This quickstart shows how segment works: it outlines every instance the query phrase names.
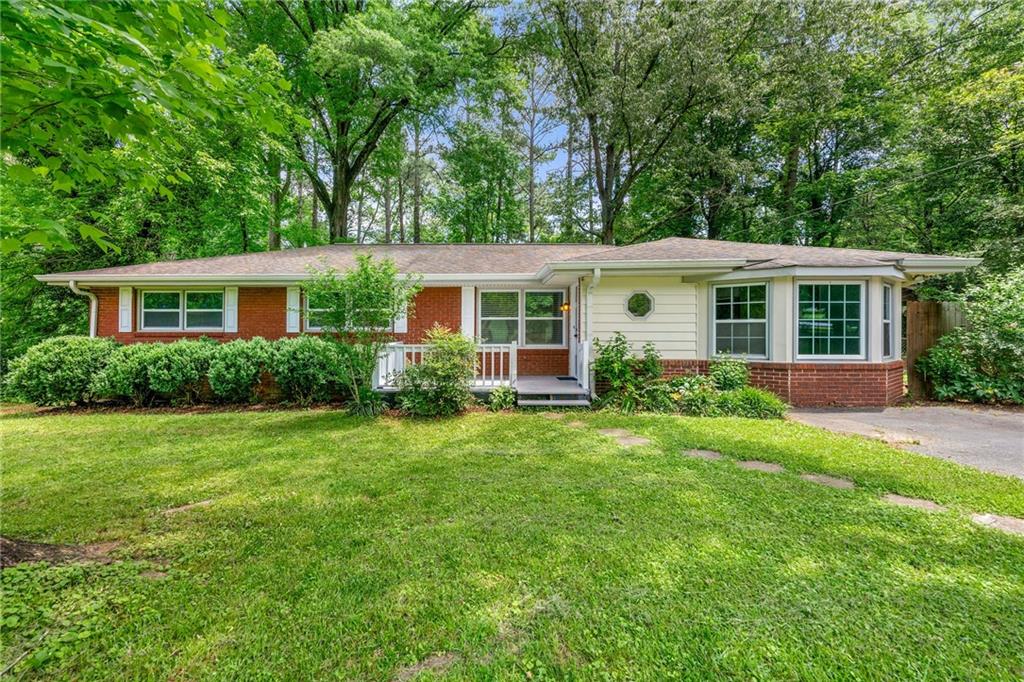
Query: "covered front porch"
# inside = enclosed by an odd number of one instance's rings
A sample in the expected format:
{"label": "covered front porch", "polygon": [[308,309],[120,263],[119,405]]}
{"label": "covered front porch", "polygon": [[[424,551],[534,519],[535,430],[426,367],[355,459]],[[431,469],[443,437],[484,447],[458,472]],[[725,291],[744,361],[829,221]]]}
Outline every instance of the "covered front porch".
{"label": "covered front porch", "polygon": [[[477,344],[476,373],[470,388],[474,393],[486,395],[496,388],[506,386],[516,389],[520,405],[588,405],[591,391],[589,343],[584,341],[573,341],[566,374],[519,374],[521,348],[516,344]],[[374,379],[375,389],[384,392],[397,391],[399,378],[407,366],[420,363],[429,351],[429,344],[395,342],[388,345],[378,361]]]}

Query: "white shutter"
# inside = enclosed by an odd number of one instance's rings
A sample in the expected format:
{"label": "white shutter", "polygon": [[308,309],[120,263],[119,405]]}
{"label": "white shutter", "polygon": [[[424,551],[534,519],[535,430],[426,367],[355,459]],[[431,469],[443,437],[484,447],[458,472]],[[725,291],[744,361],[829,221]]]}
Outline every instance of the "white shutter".
{"label": "white shutter", "polygon": [[397,334],[404,334],[408,332],[408,323],[407,310],[397,317],[394,321],[393,331]]}
{"label": "white shutter", "polygon": [[299,332],[300,318],[300,291],[299,287],[288,287],[287,290],[286,331],[290,333],[295,333]]}
{"label": "white shutter", "polygon": [[132,287],[119,287],[119,317],[118,332],[132,332],[132,327],[133,291]]}
{"label": "white shutter", "polygon": [[224,329],[226,333],[237,333],[238,329],[238,287],[226,287],[224,294],[225,310]]}
{"label": "white shutter", "polygon": [[461,288],[461,331],[463,335],[471,338],[475,337],[476,307],[476,294],[475,287],[470,286]]}

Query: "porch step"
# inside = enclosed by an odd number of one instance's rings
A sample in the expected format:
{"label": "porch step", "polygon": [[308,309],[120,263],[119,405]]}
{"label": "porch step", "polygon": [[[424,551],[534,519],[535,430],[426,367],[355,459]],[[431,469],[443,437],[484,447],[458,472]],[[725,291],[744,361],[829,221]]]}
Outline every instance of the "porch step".
{"label": "porch step", "polygon": [[567,399],[530,397],[530,399],[520,399],[516,402],[519,406],[526,407],[590,407],[590,401],[585,399]]}

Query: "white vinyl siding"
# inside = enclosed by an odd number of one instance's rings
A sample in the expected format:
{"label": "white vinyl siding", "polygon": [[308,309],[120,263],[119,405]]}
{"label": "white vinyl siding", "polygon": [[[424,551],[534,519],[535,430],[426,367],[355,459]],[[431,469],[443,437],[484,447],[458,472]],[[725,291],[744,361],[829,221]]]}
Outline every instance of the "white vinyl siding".
{"label": "white vinyl siding", "polygon": [[[607,342],[618,330],[624,334],[634,349],[639,350],[647,342],[652,342],[664,359],[694,359],[697,355],[697,298],[695,284],[681,282],[678,276],[653,277],[611,276],[605,275],[593,290],[591,310],[584,312],[590,316],[590,334],[594,338]],[[653,309],[650,315],[642,319],[633,319],[626,310],[626,300],[637,291],[647,292],[653,300]],[[584,291],[589,282],[583,282]]]}

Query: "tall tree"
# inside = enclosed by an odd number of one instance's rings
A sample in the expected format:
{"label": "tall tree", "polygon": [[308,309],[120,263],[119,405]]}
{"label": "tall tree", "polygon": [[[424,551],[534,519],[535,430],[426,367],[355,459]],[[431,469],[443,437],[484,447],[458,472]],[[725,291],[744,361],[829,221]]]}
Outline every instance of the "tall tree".
{"label": "tall tree", "polygon": [[743,67],[754,43],[753,36],[766,23],[764,11],[753,2],[707,3],[647,3],[629,0],[550,0],[542,4],[543,15],[550,21],[563,71],[586,126],[601,214],[601,241],[610,244],[615,243],[615,224],[634,185],[658,160],[688,118],[699,117],[712,109],[724,110],[743,97]]}
{"label": "tall tree", "polygon": [[353,187],[391,125],[411,106],[426,110],[437,106],[452,94],[459,83],[484,75],[499,45],[477,2],[429,2],[418,0],[401,5],[325,0],[277,0],[271,8],[240,2],[234,5],[250,45],[266,43],[279,55],[293,84],[294,103],[307,111],[313,123],[311,132],[330,162],[330,177],[326,180],[312,168],[303,137],[311,131],[293,128],[295,148],[305,162],[307,176],[329,219],[331,242],[349,239],[349,213]]}

